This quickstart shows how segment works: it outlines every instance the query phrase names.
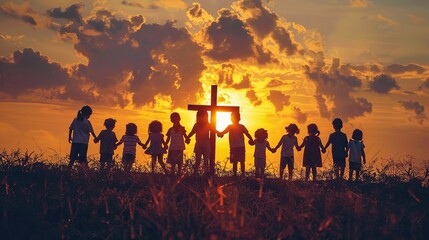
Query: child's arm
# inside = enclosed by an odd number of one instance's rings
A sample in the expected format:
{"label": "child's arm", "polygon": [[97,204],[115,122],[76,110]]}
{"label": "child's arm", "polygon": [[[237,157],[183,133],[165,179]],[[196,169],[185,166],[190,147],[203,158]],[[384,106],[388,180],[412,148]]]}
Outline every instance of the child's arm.
{"label": "child's arm", "polygon": [[306,139],[305,137],[302,143],[299,147],[299,148],[303,148],[306,144]]}
{"label": "child's arm", "polygon": [[283,136],[282,136],[279,141],[277,145],[273,148],[275,152],[282,144]]}
{"label": "child's arm", "polygon": [[275,148],[271,148],[271,147],[268,141],[267,142],[266,148],[273,153],[275,153],[276,149]]}
{"label": "child's arm", "polygon": [[146,149],[148,144],[149,144],[150,140],[150,135],[149,135],[146,141],[143,145],[143,147],[142,145],[143,149]]}
{"label": "child's arm", "polygon": [[296,137],[295,138],[296,140],[294,145],[297,151],[301,151],[301,147],[298,145],[298,141]]}
{"label": "child's arm", "polygon": [[244,133],[247,137],[249,139],[249,143],[250,145],[254,145],[254,141],[252,137],[249,133],[250,132],[246,131]]}
{"label": "child's arm", "polygon": [[230,125],[226,127],[223,131],[219,132],[217,132],[217,136],[221,138],[225,135],[224,134],[228,133],[230,130]]}
{"label": "child's arm", "polygon": [[321,139],[319,137],[319,146],[321,149],[322,153],[326,153],[326,149],[322,143]]}
{"label": "child's arm", "polygon": [[100,139],[99,140],[101,133],[100,131],[100,134],[96,137],[94,137],[94,143],[98,143]]}
{"label": "child's arm", "polygon": [[330,146],[331,142],[331,138],[330,136],[325,146],[323,147],[326,149]]}
{"label": "child's arm", "polygon": [[366,164],[366,157],[365,152],[363,147],[361,152],[362,152],[363,163]]}
{"label": "child's arm", "polygon": [[170,138],[171,130],[171,128],[167,131],[166,136],[167,134],[167,138],[165,142],[165,145],[168,146],[168,144],[170,141],[171,136]]}
{"label": "child's arm", "polygon": [[122,144],[123,143],[123,139],[121,137],[121,139],[117,144],[116,142],[116,146],[118,146]]}
{"label": "child's arm", "polygon": [[94,132],[95,131],[92,131],[90,132],[94,139],[97,137]]}
{"label": "child's arm", "polygon": [[73,139],[72,138],[72,129],[69,129],[68,139],[69,143],[71,143]]}
{"label": "child's arm", "polygon": [[196,126],[195,123],[191,131],[188,136],[188,140],[189,139],[196,133]]}

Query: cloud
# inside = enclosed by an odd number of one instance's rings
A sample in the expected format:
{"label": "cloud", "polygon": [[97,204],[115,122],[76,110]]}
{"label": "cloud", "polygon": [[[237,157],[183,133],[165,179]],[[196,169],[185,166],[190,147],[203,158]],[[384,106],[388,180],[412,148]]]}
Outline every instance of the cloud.
{"label": "cloud", "polygon": [[409,14],[406,16],[410,19],[411,23],[416,24],[418,25],[423,24],[427,21],[426,18],[421,17],[416,15],[410,14]]}
{"label": "cloud", "polygon": [[57,29],[58,25],[52,21],[49,17],[42,15],[38,13],[33,10],[28,2],[25,2],[21,4],[16,4],[12,2],[10,2],[0,5],[0,14],[2,14],[24,22],[29,24],[36,28],[44,28]]}
{"label": "cloud", "polygon": [[50,90],[48,89],[63,87],[69,84],[70,79],[67,70],[57,63],[49,60],[47,56],[42,56],[40,52],[36,52],[32,49],[27,48],[22,51],[15,51],[11,59],[1,59],[0,64],[0,68],[2,72],[0,76],[1,82],[0,92],[15,98],[23,94],[27,94],[39,89]]}
{"label": "cloud", "polygon": [[334,59],[329,69],[326,69],[324,60],[324,56],[320,54],[314,55],[314,62],[304,67],[306,74],[311,81],[315,83],[316,89],[315,99],[322,117],[330,119],[334,117],[339,117],[346,121],[372,112],[372,104],[362,97],[355,98],[350,95],[353,91],[361,88],[363,82],[358,78],[350,73],[346,73],[339,71],[342,69],[339,59]]}
{"label": "cloud", "polygon": [[289,106],[290,104],[290,95],[286,95],[284,94],[280,91],[274,90],[270,90],[270,93],[268,97],[267,98],[273,105],[275,107],[275,111],[278,112],[282,111],[283,110],[285,106]]}
{"label": "cloud", "polygon": [[419,86],[419,89],[429,88],[429,78],[427,79],[423,82],[421,86]]}
{"label": "cloud", "polygon": [[300,108],[296,107],[293,107],[293,116],[297,121],[299,123],[305,123],[307,120],[308,113],[307,115],[307,113],[303,113]]}
{"label": "cloud", "polygon": [[286,83],[278,79],[273,79],[265,86],[268,88],[274,88],[279,87],[285,85],[286,85]]}
{"label": "cloud", "polygon": [[399,101],[400,104],[404,109],[414,111],[415,115],[414,120],[416,120],[419,124],[423,124],[425,120],[427,120],[428,119],[425,113],[425,109],[424,106],[419,103],[420,102],[410,100],[406,101],[401,101],[403,100]]}
{"label": "cloud", "polygon": [[254,106],[258,106],[262,104],[262,103],[261,99],[257,96],[255,91],[253,90],[248,90],[246,94],[246,96],[252,104]]}
{"label": "cloud", "polygon": [[369,82],[369,88],[373,91],[380,94],[387,94],[391,91],[395,89],[397,90],[401,88],[400,87],[397,83],[395,79],[387,75],[383,74],[382,74],[375,77],[374,76],[374,80]]}
{"label": "cloud", "polygon": [[270,36],[277,44],[280,50],[285,52],[289,55],[294,55],[297,51],[298,45],[294,41],[291,34],[281,23],[278,16],[263,5],[261,0],[242,0],[236,2],[232,4],[233,9],[238,11],[244,18],[246,23],[256,36],[260,39],[264,39]]}
{"label": "cloud", "polygon": [[392,64],[385,67],[385,70],[393,74],[398,74],[410,72],[414,72],[420,74],[424,73],[427,70],[421,66],[414,64],[403,65],[399,64]]}
{"label": "cloud", "polygon": [[234,73],[236,68],[235,65],[228,63],[225,63],[221,64],[221,69],[218,73],[218,84],[224,84],[228,86],[232,85],[234,83],[233,78]]}
{"label": "cloud", "polygon": [[107,9],[99,9],[79,23],[67,24],[61,28],[60,33],[64,39],[73,39],[75,50],[88,59],[88,64],[79,64],[73,68],[73,76],[77,79],[83,79],[84,82],[89,83],[93,97],[102,102],[112,102],[121,106],[132,104],[136,106],[152,105],[156,104],[156,99],[160,96],[167,96],[173,108],[186,106],[187,103],[196,101],[196,95],[203,90],[199,79],[205,67],[204,63],[201,57],[203,49],[194,42],[189,32],[183,28],[176,28],[173,22],[168,22],[164,24],[146,24],[143,17],[139,15],[133,16],[130,20],[117,18]]}
{"label": "cloud", "polygon": [[356,8],[365,8],[369,6],[370,5],[370,1],[366,0],[350,0],[350,6]]}
{"label": "cloud", "polygon": [[79,4],[74,4],[68,7],[64,10],[58,7],[59,8],[54,8],[47,11],[47,13],[50,17],[57,18],[67,19],[68,20],[80,22],[82,21],[82,15],[83,7],[84,7],[83,3],[77,3]]}
{"label": "cloud", "polygon": [[121,3],[122,5],[131,7],[142,8],[146,8],[155,10],[160,8],[161,7],[153,3],[149,4],[146,6],[136,1],[132,1],[122,0]]}
{"label": "cloud", "polygon": [[247,74],[245,75],[244,75],[241,81],[242,82],[240,82],[236,84],[232,84],[231,87],[235,89],[243,89],[252,88],[252,86],[250,80],[250,76],[251,75]]}

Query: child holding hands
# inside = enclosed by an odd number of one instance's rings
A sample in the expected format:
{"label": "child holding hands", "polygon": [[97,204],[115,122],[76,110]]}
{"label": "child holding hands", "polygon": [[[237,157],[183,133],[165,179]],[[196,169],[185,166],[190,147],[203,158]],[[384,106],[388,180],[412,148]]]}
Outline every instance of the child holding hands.
{"label": "child holding hands", "polygon": [[107,170],[111,170],[110,169],[114,164],[113,157],[114,151],[116,148],[116,142],[118,142],[116,135],[113,131],[113,130],[115,126],[116,120],[111,118],[107,118],[109,119],[105,119],[104,124],[106,128],[104,131],[103,129],[95,139],[94,137],[94,143],[98,143],[100,140],[100,170],[103,171],[105,167],[106,163],[107,165]]}
{"label": "child holding hands", "polygon": [[287,132],[287,134],[283,135],[276,147],[274,149],[274,153],[281,145],[282,147],[281,153],[280,168],[280,179],[283,179],[284,168],[285,169],[287,165],[289,174],[288,179],[292,180],[293,176],[294,162],[294,154],[293,147],[295,147],[299,152],[301,149],[298,145],[298,141],[296,136],[295,135],[295,134],[299,134],[299,130],[296,124],[291,123],[286,127],[285,128]]}
{"label": "child holding hands", "polygon": [[183,152],[185,148],[185,139],[188,139],[185,128],[179,123],[181,119],[179,113],[174,112],[170,115],[170,119],[173,124],[172,128],[169,128],[166,134],[167,135],[166,144],[170,143],[168,150],[167,161],[171,166],[171,171],[174,176],[175,174],[175,167],[177,164],[178,172],[179,177],[181,174],[183,162]]}
{"label": "child holding hands", "polygon": [[363,133],[360,129],[356,129],[353,131],[352,138],[349,142],[349,147],[350,151],[349,158],[349,165],[350,169],[349,174],[349,180],[351,181],[353,176],[353,172],[356,172],[356,180],[359,180],[360,174],[360,172],[362,168],[362,161],[364,165],[365,163],[366,165],[366,159],[365,152],[364,150],[365,146],[362,140],[363,138]]}
{"label": "child holding hands", "polygon": [[131,170],[132,166],[135,161],[136,153],[136,146],[137,144],[141,146],[143,146],[143,145],[137,135],[137,125],[133,123],[128,123],[126,126],[126,133],[122,137],[118,143],[117,142],[116,146],[122,145],[120,144],[124,143],[123,154],[122,162],[125,171],[128,172]]}
{"label": "child holding hands", "polygon": [[[143,145],[143,149],[146,149],[145,153],[149,155],[151,155],[152,162],[151,163],[151,169],[153,174],[155,171],[155,167],[157,160],[160,165],[166,174],[168,174],[168,171],[163,161],[163,157],[166,152],[167,147],[167,143],[164,140],[164,136],[162,133],[162,123],[156,120],[152,121],[149,125],[149,135],[147,140]],[[150,144],[148,148],[147,147],[150,142]]]}
{"label": "child holding hands", "polygon": [[266,149],[271,150],[269,151],[274,152],[274,149],[271,148],[269,142],[267,141],[268,135],[267,130],[263,129],[264,128],[260,128],[255,131],[255,138],[254,142],[255,146],[254,158],[255,172],[255,177],[259,178],[263,178],[266,165]]}
{"label": "child holding hands", "polygon": [[304,147],[303,165],[306,169],[305,180],[308,181],[310,173],[310,169],[312,171],[313,181],[317,181],[317,172],[316,167],[322,167],[321,153],[320,149],[324,153],[326,151],[319,137],[320,133],[316,124],[309,124],[307,127],[309,135],[304,138],[303,143],[299,146],[300,148]]}

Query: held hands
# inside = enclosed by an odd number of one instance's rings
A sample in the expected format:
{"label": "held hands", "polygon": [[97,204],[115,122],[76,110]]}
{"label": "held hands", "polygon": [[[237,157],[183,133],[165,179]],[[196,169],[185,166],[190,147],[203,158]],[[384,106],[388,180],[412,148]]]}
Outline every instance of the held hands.
{"label": "held hands", "polygon": [[98,143],[99,142],[98,138],[94,138],[93,142],[94,140],[94,143]]}
{"label": "held hands", "polygon": [[71,143],[72,143],[72,139],[73,141],[72,137],[69,137],[68,142]]}
{"label": "held hands", "polygon": [[326,148],[322,147],[322,151],[321,149],[322,153],[326,153]]}
{"label": "held hands", "polygon": [[249,145],[253,146],[254,145],[255,145],[254,141],[251,139],[248,140]]}
{"label": "held hands", "polygon": [[296,146],[297,151],[301,151],[302,148],[298,146],[297,148]]}
{"label": "held hands", "polygon": [[145,145],[144,143],[142,146],[143,149],[146,149],[147,147],[146,143]]}
{"label": "held hands", "polygon": [[186,138],[185,141],[186,144],[190,144],[190,140],[191,142],[190,138]]}
{"label": "held hands", "polygon": [[276,148],[274,148],[270,149],[271,152],[274,153],[276,152]]}
{"label": "held hands", "polygon": [[217,135],[219,138],[223,138],[224,134],[219,132],[218,131]]}

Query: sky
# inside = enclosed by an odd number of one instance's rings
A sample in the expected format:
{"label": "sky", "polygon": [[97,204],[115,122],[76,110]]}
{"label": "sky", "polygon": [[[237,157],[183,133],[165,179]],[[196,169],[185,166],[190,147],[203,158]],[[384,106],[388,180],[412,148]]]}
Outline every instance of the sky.
{"label": "sky", "polygon": [[[104,118],[115,118],[117,122],[115,131],[118,136],[123,136],[126,123],[133,122],[139,126],[138,135],[144,141],[147,137],[147,126],[153,120],[161,120],[165,132],[172,125],[168,118],[171,112],[178,112],[182,118],[182,123],[189,132],[195,122],[195,112],[187,110],[187,104],[210,104],[210,85],[218,85],[218,105],[240,106],[242,122],[253,135],[257,128],[268,129],[268,140],[272,146],[276,145],[290,123],[296,123],[302,131],[297,136],[300,143],[307,134],[306,126],[313,122],[319,126],[321,139],[325,143],[333,130],[331,123],[334,118],[340,117],[344,123],[343,131],[350,137],[355,128],[363,130],[368,159],[378,163],[391,159],[399,160],[412,156],[419,164],[428,160],[429,129],[427,108],[429,104],[429,2],[425,0],[402,1],[398,0],[242,0],[232,1],[220,0],[192,1],[177,0],[53,1],[1,1],[0,6],[0,148],[5,149],[26,149],[48,155],[66,156],[71,147],[67,141],[68,127],[79,109],[85,105],[90,105],[94,112],[90,119],[97,135],[103,128]],[[217,160],[222,163],[229,154],[227,137],[218,140]],[[217,130],[223,130],[230,122],[229,113],[218,113]],[[270,167],[278,170],[279,152],[266,156]],[[252,168],[254,147],[247,145],[246,165]],[[100,147],[90,141],[88,153],[96,158]],[[139,149],[137,156],[139,164],[145,164],[150,158]],[[325,168],[332,165],[330,149],[322,157]],[[296,166],[302,166],[302,152],[296,152]],[[184,152],[192,157],[194,138]],[[115,153],[121,155],[121,146]]]}

